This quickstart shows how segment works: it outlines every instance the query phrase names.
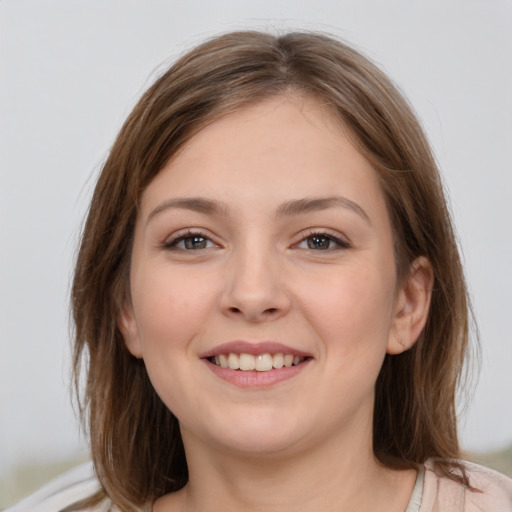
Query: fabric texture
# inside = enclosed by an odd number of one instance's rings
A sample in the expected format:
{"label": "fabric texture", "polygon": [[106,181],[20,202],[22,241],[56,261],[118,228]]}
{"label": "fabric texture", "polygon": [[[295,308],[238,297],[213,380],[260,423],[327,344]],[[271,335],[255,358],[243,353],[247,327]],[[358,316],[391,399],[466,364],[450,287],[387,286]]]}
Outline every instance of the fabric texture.
{"label": "fabric texture", "polygon": [[[464,462],[472,486],[482,492],[473,491],[435,472],[434,462],[430,460],[426,462],[424,470],[419,472],[409,504],[405,512],[512,512],[512,479],[497,472],[476,464]],[[58,512],[63,508],[92,494],[100,488],[91,463],[86,463],[64,474],[5,512]],[[87,512],[116,512],[108,504],[104,504]],[[145,512],[151,512],[149,507]]]}
{"label": "fabric texture", "polygon": [[423,467],[418,473],[417,477],[409,503],[405,512],[419,512],[422,500],[423,493],[424,481],[425,470]]}
{"label": "fabric texture", "polygon": [[430,460],[425,463],[425,473],[422,502],[419,512],[512,512],[512,479],[485,467],[469,462],[463,462],[469,477],[470,485],[479,491],[473,491],[443,476],[436,474],[434,462]]}

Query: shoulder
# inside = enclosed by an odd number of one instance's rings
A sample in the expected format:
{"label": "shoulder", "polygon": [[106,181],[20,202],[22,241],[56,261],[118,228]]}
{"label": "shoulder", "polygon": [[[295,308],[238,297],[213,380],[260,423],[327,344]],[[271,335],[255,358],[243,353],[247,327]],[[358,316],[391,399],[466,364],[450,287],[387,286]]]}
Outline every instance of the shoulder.
{"label": "shoulder", "polygon": [[[94,474],[92,463],[86,463],[66,473],[47,484],[38,491],[23,500],[16,505],[6,510],[5,512],[56,512],[72,504],[93,494],[99,490],[99,484]],[[109,506],[101,508],[97,508],[89,512],[106,512]]]}
{"label": "shoulder", "polygon": [[436,473],[434,461],[428,461],[425,465],[425,473],[422,505],[419,512],[512,512],[512,480],[498,472],[471,462],[462,462],[468,476],[471,487],[477,490],[469,489],[462,485]]}

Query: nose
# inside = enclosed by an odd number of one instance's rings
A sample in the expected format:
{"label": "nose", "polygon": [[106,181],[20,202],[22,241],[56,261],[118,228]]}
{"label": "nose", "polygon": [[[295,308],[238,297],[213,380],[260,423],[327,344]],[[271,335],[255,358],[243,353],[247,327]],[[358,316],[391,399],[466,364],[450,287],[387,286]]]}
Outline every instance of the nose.
{"label": "nose", "polygon": [[233,318],[253,323],[262,323],[278,319],[287,314],[291,306],[291,300],[285,284],[285,279],[282,266],[277,255],[268,250],[266,252],[253,250],[245,250],[233,256],[228,263],[227,277],[221,301],[221,307],[224,314]]}

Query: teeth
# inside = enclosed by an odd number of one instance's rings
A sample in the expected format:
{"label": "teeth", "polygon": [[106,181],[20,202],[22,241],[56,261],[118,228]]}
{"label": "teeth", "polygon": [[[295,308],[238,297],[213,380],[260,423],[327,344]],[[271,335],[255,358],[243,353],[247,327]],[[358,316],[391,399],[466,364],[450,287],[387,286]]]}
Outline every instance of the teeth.
{"label": "teeth", "polygon": [[284,356],[282,353],[278,353],[273,356],[273,359],[272,364],[274,368],[279,369],[283,367],[284,363]]}
{"label": "teeth", "polygon": [[221,354],[212,358],[211,362],[213,362],[218,366],[235,370],[249,371],[253,370],[260,371],[269,371],[273,369],[279,369],[283,367],[289,367],[300,364],[306,358],[289,354],[277,353],[273,355],[266,353],[255,356],[251,354],[241,353],[242,354],[230,353],[228,354]]}
{"label": "teeth", "polygon": [[240,353],[240,370],[254,370],[256,365],[255,357],[253,355],[247,354],[242,353],[241,355]]}
{"label": "teeth", "polygon": [[228,356],[228,364],[230,369],[234,370],[238,370],[240,367],[239,357],[237,354],[231,353]]}
{"label": "teeth", "polygon": [[256,357],[255,368],[258,371],[268,371],[272,369],[273,367],[273,359],[271,355],[269,354],[261,354]]}

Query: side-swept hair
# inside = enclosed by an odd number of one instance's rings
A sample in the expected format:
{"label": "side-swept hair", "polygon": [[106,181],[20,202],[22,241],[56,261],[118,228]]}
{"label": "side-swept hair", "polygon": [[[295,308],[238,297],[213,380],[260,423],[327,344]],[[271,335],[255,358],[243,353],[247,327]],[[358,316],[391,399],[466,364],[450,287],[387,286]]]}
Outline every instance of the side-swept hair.
{"label": "side-swept hair", "polygon": [[183,56],[154,83],[135,106],[118,135],[96,185],[80,245],[72,291],[72,303],[75,327],[74,370],[77,387],[82,367],[88,376],[80,401],[80,411],[90,433],[92,457],[103,490],[75,507],[91,505],[107,497],[120,509],[130,511],[186,484],[189,475],[177,420],[159,398],[151,385],[143,362],[129,354],[115,320],[122,305],[129,301],[129,271],[134,225],[142,192],[168,161],[199,129],[250,104],[288,92],[316,97],[338,116],[360,151],[374,167],[386,199],[394,231],[397,272],[400,280],[406,277],[413,260],[422,254],[431,262],[435,276],[430,313],[425,328],[413,348],[400,355],[386,355],[376,386],[373,449],[378,460],[389,468],[414,468],[434,457],[440,472],[467,483],[463,470],[453,459],[459,457],[455,404],[456,388],[462,371],[468,340],[469,301],[457,246],[437,166],[423,131],[407,101],[381,70],[354,49],[330,37],[314,33],[291,33],[279,36],[251,31],[224,34],[204,43]]}

